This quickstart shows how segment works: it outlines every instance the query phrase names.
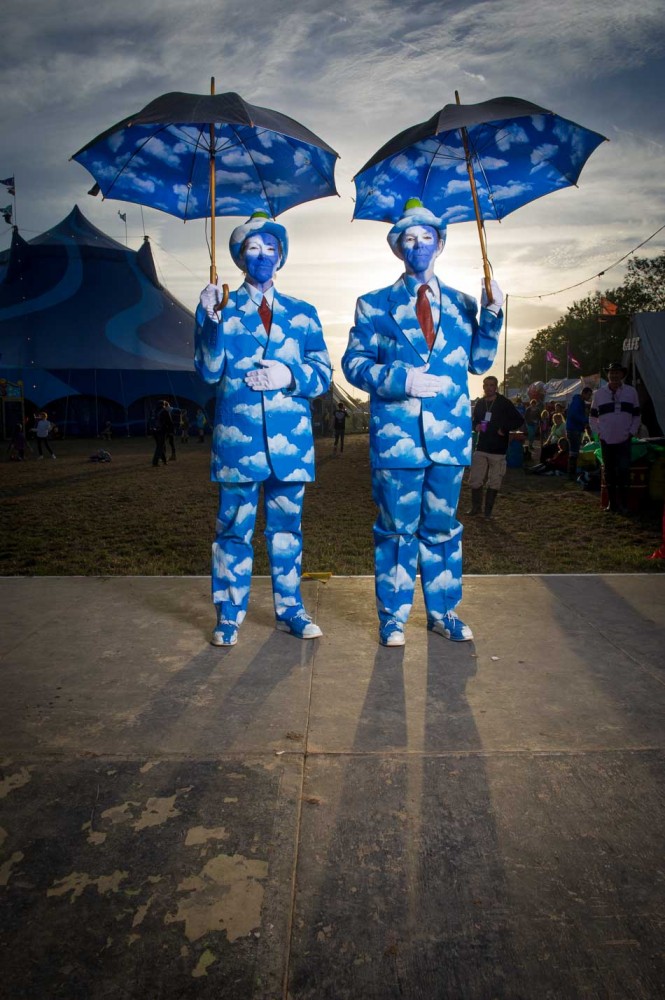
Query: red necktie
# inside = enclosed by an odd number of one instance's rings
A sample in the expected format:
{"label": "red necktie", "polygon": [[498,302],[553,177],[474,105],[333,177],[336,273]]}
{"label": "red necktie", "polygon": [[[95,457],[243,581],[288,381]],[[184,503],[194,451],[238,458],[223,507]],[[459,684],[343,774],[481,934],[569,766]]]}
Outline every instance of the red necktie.
{"label": "red necktie", "polygon": [[429,349],[431,352],[435,339],[435,334],[432,313],[427,293],[428,289],[428,284],[423,284],[419,286],[417,293],[416,314],[422,331],[425,337]]}
{"label": "red necktie", "polygon": [[265,296],[263,296],[258,309],[259,314],[266,332],[269,336],[271,325],[272,311],[266,300]]}

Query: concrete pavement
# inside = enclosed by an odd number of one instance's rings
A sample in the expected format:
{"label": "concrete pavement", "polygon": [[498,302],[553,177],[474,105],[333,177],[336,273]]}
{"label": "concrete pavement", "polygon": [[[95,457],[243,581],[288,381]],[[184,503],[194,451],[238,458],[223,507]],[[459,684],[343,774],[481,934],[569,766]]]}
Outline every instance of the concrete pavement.
{"label": "concrete pavement", "polygon": [[461,615],[474,628],[475,642],[455,644],[427,633],[421,598],[416,601],[403,650],[379,648],[371,578],[338,578],[305,584],[306,604],[324,631],[324,638],[306,643],[274,630],[269,580],[255,578],[248,617],[235,648],[220,651],[207,643],[213,619],[207,578],[14,578],[0,580],[4,624],[0,636],[0,904],[2,908],[0,996],[11,998],[227,998],[231,1000],[543,999],[654,1000],[665,992],[663,839],[665,580],[662,575],[467,577]]}

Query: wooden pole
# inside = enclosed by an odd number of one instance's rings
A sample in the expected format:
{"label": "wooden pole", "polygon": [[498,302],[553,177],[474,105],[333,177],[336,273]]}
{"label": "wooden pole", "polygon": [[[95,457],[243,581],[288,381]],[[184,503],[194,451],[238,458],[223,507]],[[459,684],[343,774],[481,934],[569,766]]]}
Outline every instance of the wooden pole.
{"label": "wooden pole", "polygon": [[[482,254],[485,288],[489,304],[494,301],[491,292],[491,273],[488,258],[482,216],[479,204],[472,161],[466,128],[462,127],[460,131],[464,148],[467,168],[470,184]],[[461,105],[459,92],[455,90],[456,104]]]}
{"label": "wooden pole", "polygon": [[506,381],[507,377],[507,351],[508,329],[509,295],[506,293],[504,307],[504,360],[503,383],[503,390],[505,395],[507,389],[507,385]]}
{"label": "wooden pole", "polygon": [[[215,214],[216,204],[215,181],[215,136],[214,123],[210,123],[210,180],[211,218],[211,253],[210,276],[210,284],[216,284],[217,282],[215,239]],[[212,97],[215,93],[215,78],[211,76],[210,91]]]}
{"label": "wooden pole", "polygon": [[[211,204],[211,252],[210,275],[210,283],[216,285],[218,281],[216,262],[216,242],[215,229],[216,215],[215,138],[214,123],[210,123],[210,180],[209,184]],[[226,306],[229,295],[229,289],[227,284],[223,284],[222,300],[215,305],[215,311],[220,312]],[[211,76],[211,82],[210,87],[212,97],[215,93],[215,78]]]}

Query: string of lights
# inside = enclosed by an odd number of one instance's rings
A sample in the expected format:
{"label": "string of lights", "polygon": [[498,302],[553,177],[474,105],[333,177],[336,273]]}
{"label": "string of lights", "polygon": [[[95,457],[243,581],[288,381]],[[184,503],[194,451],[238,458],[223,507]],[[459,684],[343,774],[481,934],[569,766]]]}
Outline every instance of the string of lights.
{"label": "string of lights", "polygon": [[544,293],[527,295],[522,295],[510,293],[510,299],[540,299],[560,294],[582,286],[603,276],[609,271],[615,268],[630,256],[647,244],[665,229],[665,223],[648,237],[621,257],[616,261],[599,272],[579,282],[554,291]]}

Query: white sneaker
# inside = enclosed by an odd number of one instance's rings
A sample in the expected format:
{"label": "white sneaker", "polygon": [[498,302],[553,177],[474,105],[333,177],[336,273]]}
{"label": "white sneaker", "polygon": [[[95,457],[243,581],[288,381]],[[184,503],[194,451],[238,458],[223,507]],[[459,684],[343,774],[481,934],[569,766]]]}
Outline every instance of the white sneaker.
{"label": "white sneaker", "polygon": [[403,625],[394,619],[389,619],[379,626],[379,641],[382,646],[401,646],[405,645],[405,638]]}

